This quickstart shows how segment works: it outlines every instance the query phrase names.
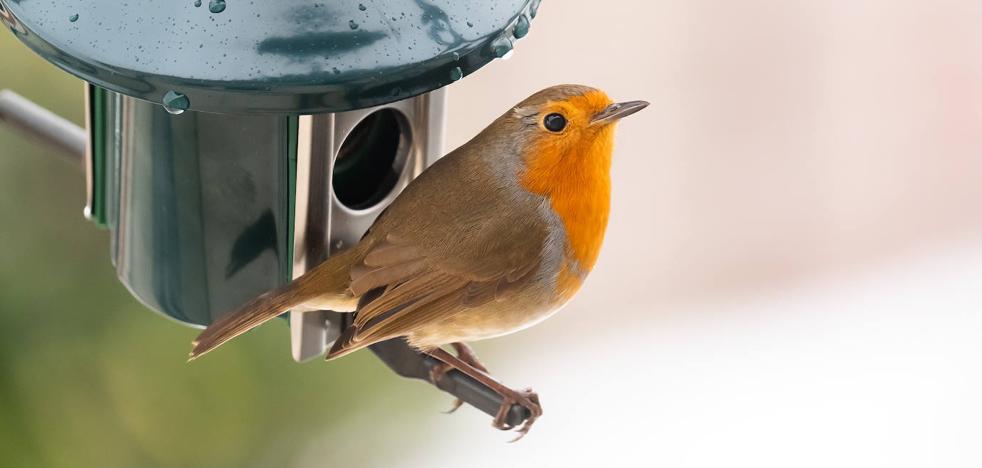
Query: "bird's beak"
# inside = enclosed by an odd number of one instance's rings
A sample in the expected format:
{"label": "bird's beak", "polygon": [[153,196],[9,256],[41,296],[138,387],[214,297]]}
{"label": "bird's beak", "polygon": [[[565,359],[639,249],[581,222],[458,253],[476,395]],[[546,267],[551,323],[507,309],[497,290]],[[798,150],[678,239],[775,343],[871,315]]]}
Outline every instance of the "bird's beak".
{"label": "bird's beak", "polygon": [[591,119],[590,125],[611,123],[629,115],[636,113],[649,105],[647,101],[630,101],[626,102],[616,103],[610,105]]}

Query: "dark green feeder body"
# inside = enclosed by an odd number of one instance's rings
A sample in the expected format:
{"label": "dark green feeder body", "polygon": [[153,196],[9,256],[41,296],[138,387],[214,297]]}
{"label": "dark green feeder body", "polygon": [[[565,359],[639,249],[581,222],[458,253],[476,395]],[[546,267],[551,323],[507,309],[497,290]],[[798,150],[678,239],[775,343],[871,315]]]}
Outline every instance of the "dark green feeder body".
{"label": "dark green feeder body", "polygon": [[[147,306],[188,324],[207,325],[217,315],[298,275],[330,253],[354,242],[397,191],[442,153],[443,93],[438,90],[510,51],[516,38],[526,34],[538,0],[473,1],[369,0],[351,1],[167,0],[145,1],[93,0],[56,1],[0,0],[0,18],[19,39],[52,63],[87,82],[89,217],[111,231],[112,257],[122,282]],[[309,357],[323,348],[298,352],[295,335],[294,357]],[[371,159],[384,152],[389,158]]]}

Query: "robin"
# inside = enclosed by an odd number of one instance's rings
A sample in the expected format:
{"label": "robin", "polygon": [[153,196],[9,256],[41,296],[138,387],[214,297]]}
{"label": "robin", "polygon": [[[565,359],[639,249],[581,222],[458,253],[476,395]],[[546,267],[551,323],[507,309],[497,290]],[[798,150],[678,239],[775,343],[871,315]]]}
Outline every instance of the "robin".
{"label": "robin", "polygon": [[[466,342],[506,335],[545,320],[574,296],[597,260],[608,219],[611,184],[609,174],[616,121],[649,105],[643,101],[613,103],[603,91],[581,85],[559,85],[539,91],[507,111],[470,141],[436,162],[408,185],[374,223],[358,244],[329,258],[294,281],[262,295],[215,321],[194,341],[191,360],[286,311],[330,310],[355,314],[327,355],[330,361],[386,339],[403,338],[412,346],[446,364],[431,376],[435,381],[453,367],[500,393],[504,401],[493,424],[500,429],[513,429],[505,423],[506,412],[515,402],[528,409],[530,416],[518,430],[520,439],[542,413],[537,395],[530,390],[512,390],[489,376]],[[456,356],[440,347],[453,346]]]}

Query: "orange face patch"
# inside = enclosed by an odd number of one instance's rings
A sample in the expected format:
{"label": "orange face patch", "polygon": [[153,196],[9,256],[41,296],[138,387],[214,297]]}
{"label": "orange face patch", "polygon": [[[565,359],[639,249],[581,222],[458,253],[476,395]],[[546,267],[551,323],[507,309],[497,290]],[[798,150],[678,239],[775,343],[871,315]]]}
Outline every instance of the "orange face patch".
{"label": "orange face patch", "polygon": [[[570,250],[578,270],[584,274],[592,268],[599,254],[609,214],[610,186],[609,174],[613,142],[613,130],[611,125],[590,125],[591,118],[613,102],[602,92],[594,91],[561,101],[552,101],[543,106],[538,115],[541,134],[533,141],[526,159],[526,169],[521,178],[522,184],[530,191],[550,198],[551,206],[563,222]],[[569,122],[561,132],[551,132],[542,125],[543,118],[551,113],[560,113]]]}

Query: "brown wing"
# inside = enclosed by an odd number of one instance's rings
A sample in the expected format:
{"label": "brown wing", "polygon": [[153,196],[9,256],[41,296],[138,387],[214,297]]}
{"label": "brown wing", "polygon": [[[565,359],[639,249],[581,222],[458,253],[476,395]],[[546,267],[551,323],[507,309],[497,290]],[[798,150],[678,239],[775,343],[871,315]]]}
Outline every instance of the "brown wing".
{"label": "brown wing", "polygon": [[[419,256],[400,262],[387,258],[376,258],[362,265],[353,273],[352,290],[357,296],[376,289],[383,289],[383,293],[360,308],[352,323],[335,345],[328,357],[334,358],[380,341],[409,334],[418,327],[443,320],[465,309],[485,304],[493,300],[504,300],[518,283],[529,280],[538,263],[534,256],[506,271],[481,279],[472,279],[472,275],[451,272],[438,262]],[[393,244],[387,243],[380,248],[392,250]],[[406,249],[417,250],[409,245]]]}
{"label": "brown wing", "polygon": [[[351,269],[351,291],[356,296],[379,290],[384,291],[359,309],[350,325],[328,355],[329,360],[377,342],[409,334],[419,327],[441,321],[463,310],[505,298],[524,282],[531,280],[538,265],[543,247],[548,238],[548,227],[538,211],[544,200],[535,196],[507,194],[510,188],[489,183],[495,176],[478,172],[482,166],[461,164],[463,157],[453,158],[449,156],[426,172],[397,199],[382,216],[366,237],[373,245],[360,264]],[[435,178],[459,181],[451,190],[435,191],[431,182]]]}

